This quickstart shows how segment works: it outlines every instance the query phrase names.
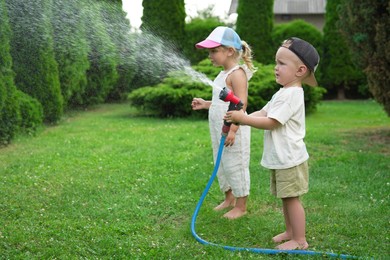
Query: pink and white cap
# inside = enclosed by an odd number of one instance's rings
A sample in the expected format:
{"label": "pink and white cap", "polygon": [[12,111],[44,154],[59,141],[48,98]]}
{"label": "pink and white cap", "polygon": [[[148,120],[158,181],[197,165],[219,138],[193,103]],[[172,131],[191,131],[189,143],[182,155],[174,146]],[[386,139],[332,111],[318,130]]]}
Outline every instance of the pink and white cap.
{"label": "pink and white cap", "polygon": [[242,50],[242,45],[241,40],[238,34],[232,29],[228,27],[220,26],[214,29],[206,39],[196,44],[196,48],[205,48],[209,49],[218,47],[222,45],[228,47],[233,47],[238,50]]}

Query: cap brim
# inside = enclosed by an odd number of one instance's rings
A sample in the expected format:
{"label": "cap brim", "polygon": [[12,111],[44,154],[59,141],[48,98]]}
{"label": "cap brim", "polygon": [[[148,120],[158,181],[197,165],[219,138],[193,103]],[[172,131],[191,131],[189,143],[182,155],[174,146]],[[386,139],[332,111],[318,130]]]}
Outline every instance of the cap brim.
{"label": "cap brim", "polygon": [[200,49],[205,48],[209,49],[211,48],[215,48],[221,46],[221,44],[210,40],[206,40],[202,41],[196,44],[195,47]]}
{"label": "cap brim", "polygon": [[313,87],[318,86],[317,80],[316,79],[314,73],[309,73],[311,74],[302,81],[302,82],[308,85]]}

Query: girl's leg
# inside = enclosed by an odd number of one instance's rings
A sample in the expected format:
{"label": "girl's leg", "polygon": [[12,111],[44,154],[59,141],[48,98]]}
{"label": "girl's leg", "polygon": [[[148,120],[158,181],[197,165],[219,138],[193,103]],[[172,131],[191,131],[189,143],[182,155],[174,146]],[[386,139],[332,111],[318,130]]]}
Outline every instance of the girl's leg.
{"label": "girl's leg", "polygon": [[229,191],[225,192],[225,200],[220,204],[214,208],[214,210],[219,211],[227,208],[232,207],[235,205],[235,198],[232,193],[232,190],[227,190]]}
{"label": "girl's leg", "polygon": [[[309,245],[306,240],[305,233],[305,225],[306,223],[305,218],[305,214],[304,209],[300,201],[299,197],[293,197],[291,198],[286,198],[282,199],[283,201],[283,206],[285,210],[286,208],[287,214],[287,218],[292,231],[291,236],[291,240],[288,241],[278,246],[277,248],[283,250],[307,249]],[[287,221],[286,226],[287,228]]]}
{"label": "girl's leg", "polygon": [[225,217],[229,219],[236,219],[245,215],[246,213],[246,208],[247,196],[243,197],[236,198],[236,202],[234,208],[228,212],[224,214],[224,218]]}

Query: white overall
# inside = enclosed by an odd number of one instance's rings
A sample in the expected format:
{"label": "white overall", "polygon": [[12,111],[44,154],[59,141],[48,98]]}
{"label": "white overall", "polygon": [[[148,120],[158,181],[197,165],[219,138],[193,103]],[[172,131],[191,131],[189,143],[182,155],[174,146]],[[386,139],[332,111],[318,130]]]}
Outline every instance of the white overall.
{"label": "white overall", "polygon": [[[249,163],[250,159],[250,127],[241,125],[236,133],[234,145],[224,148],[217,176],[221,191],[226,192],[231,189],[234,196],[237,197],[244,197],[249,195],[250,185]],[[221,136],[221,132],[223,124],[223,118],[227,111],[229,102],[225,102],[219,99],[219,93],[223,87],[227,87],[226,82],[226,78],[236,69],[243,68],[247,75],[248,80],[252,77],[252,72],[244,65],[238,65],[227,72],[221,71],[214,81],[212,99],[212,103],[209,109],[209,122],[210,132],[213,150],[214,162],[216,162]]]}

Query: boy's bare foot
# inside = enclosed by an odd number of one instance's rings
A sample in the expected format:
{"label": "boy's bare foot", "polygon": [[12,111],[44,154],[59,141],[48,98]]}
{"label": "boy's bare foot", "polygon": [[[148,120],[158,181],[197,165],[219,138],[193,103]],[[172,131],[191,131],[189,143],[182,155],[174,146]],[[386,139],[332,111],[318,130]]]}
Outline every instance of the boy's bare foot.
{"label": "boy's bare foot", "polygon": [[284,241],[289,240],[291,239],[290,235],[286,232],[282,232],[284,233],[281,233],[277,235],[272,238],[273,242],[278,243],[280,243]]}
{"label": "boy's bare foot", "polygon": [[233,209],[223,215],[224,217],[233,220],[231,219],[236,219],[241,217],[245,215],[247,212],[240,209],[241,208],[234,207]]}
{"label": "boy's bare foot", "polygon": [[226,201],[224,201],[213,209],[216,211],[219,211],[227,208],[234,207],[235,202],[234,200],[230,201],[224,200]]}
{"label": "boy's bare foot", "polygon": [[283,250],[297,250],[295,249],[302,250],[306,250],[309,246],[307,242],[298,243],[298,242],[294,240],[290,240],[286,242],[277,246],[276,249]]}

